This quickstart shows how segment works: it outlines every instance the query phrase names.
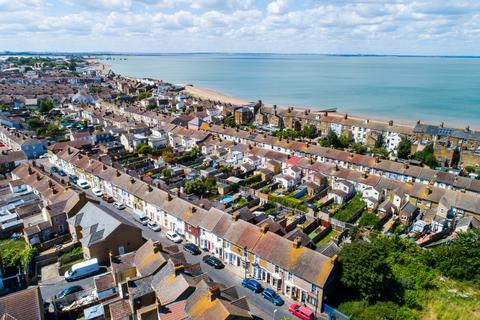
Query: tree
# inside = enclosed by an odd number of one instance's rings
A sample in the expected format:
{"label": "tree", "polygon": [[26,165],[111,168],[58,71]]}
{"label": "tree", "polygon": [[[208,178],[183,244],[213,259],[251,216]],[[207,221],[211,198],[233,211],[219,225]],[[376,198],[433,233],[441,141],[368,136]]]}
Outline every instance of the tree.
{"label": "tree", "polygon": [[387,158],[389,154],[389,153],[386,149],[379,147],[381,148],[374,148],[370,149],[370,151],[372,154],[381,156]]}
{"label": "tree", "polygon": [[350,142],[350,140],[347,133],[342,133],[339,138],[339,148],[347,148],[349,146]]}
{"label": "tree", "polygon": [[30,118],[26,120],[26,123],[30,129],[35,129],[43,126],[44,124],[40,119],[36,118]]}
{"label": "tree", "polygon": [[235,128],[237,127],[237,125],[234,118],[232,116],[228,116],[224,118],[223,123],[225,126]]}
{"label": "tree", "polygon": [[136,146],[136,150],[138,153],[143,155],[148,154],[152,152],[152,147],[147,144],[141,143],[143,144],[139,144]]}
{"label": "tree", "polygon": [[340,280],[343,285],[354,290],[359,293],[362,298],[370,301],[374,301],[382,297],[384,293],[388,290],[388,285],[393,276],[392,271],[386,260],[387,254],[384,247],[375,242],[354,241],[350,244],[346,244],[342,249],[339,255],[339,260],[342,266],[342,274]]}
{"label": "tree", "polygon": [[165,178],[170,178],[172,173],[172,170],[170,168],[166,167],[164,168],[160,171],[161,175]]}
{"label": "tree", "polygon": [[377,136],[377,140],[375,142],[375,148],[382,148],[383,146],[383,134],[381,133]]}
{"label": "tree", "polygon": [[61,132],[62,131],[59,127],[58,125],[54,124],[48,124],[46,131],[45,130],[45,135],[48,136],[54,136]]}
{"label": "tree", "polygon": [[433,143],[428,143],[422,151],[417,151],[414,155],[415,160],[420,161],[428,166],[432,168],[436,166],[437,166],[437,161],[434,155],[434,150]]}
{"label": "tree", "polygon": [[355,153],[360,154],[365,154],[368,150],[368,149],[365,145],[358,143],[354,143],[350,145],[351,150]]}
{"label": "tree", "polygon": [[42,100],[40,103],[39,111],[43,114],[47,114],[50,110],[52,110],[54,106],[52,101],[48,100]]}
{"label": "tree", "polygon": [[457,167],[460,161],[460,157],[461,157],[460,151],[458,147],[456,147],[453,152],[451,161],[450,166],[453,167]]}
{"label": "tree", "polygon": [[150,103],[149,105],[148,103],[147,110],[155,110],[157,107],[157,105],[153,103]]}
{"label": "tree", "polygon": [[317,128],[313,125],[306,125],[302,130],[301,134],[303,137],[312,139],[316,137],[317,135]]}
{"label": "tree", "polygon": [[184,192],[188,194],[194,194],[199,195],[203,193],[204,189],[204,184],[201,178],[196,178],[186,182],[184,186]]}
{"label": "tree", "polygon": [[326,138],[324,138],[321,142],[321,146],[324,147],[331,147],[338,148],[341,144],[339,139],[336,133],[332,131],[329,131]]}
{"label": "tree", "polygon": [[408,138],[404,137],[402,137],[400,142],[397,148],[397,154],[398,158],[405,159],[406,159],[410,156],[411,152],[411,142]]}
{"label": "tree", "polygon": [[480,284],[480,231],[479,229],[466,232],[460,232],[457,237],[448,244],[433,248],[429,253],[429,263],[445,275],[460,280],[474,280]]}

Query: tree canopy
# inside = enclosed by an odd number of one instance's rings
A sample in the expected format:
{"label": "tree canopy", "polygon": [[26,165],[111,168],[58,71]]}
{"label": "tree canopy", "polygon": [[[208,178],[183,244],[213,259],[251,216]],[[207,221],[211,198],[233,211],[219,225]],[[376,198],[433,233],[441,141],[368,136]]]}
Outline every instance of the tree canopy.
{"label": "tree canopy", "polygon": [[411,153],[411,142],[408,138],[404,137],[402,137],[397,148],[397,154],[398,158],[404,159],[408,159]]}
{"label": "tree canopy", "polygon": [[428,143],[422,151],[417,151],[414,155],[415,160],[420,161],[428,166],[432,168],[436,166],[437,166],[437,161],[435,156],[434,155],[434,150],[433,143]]}

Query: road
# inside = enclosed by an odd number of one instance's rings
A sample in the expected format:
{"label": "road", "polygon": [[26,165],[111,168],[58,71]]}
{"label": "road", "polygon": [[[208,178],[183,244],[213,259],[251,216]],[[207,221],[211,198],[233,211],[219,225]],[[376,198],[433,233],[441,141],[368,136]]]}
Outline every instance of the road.
{"label": "road", "polygon": [[[228,268],[232,267],[227,265],[224,269],[217,270],[203,263],[202,258],[205,254],[194,256],[187,252],[184,252],[188,263],[195,263],[200,262],[202,269],[209,274],[209,276],[213,281],[224,284],[227,287],[236,286],[240,296],[246,296],[253,314],[263,319],[291,319],[292,317],[288,312],[288,303],[279,307],[264,299],[261,294],[257,294],[248,289],[244,288],[241,284],[242,278]],[[151,239],[166,244],[172,244],[172,242],[166,238],[163,232],[156,232],[142,225],[132,218],[132,210],[129,208],[122,210],[115,209],[112,204],[108,203],[93,195],[90,189],[84,190],[89,197],[96,199],[101,203],[99,205],[108,208],[111,213],[119,216],[131,222],[142,229],[142,236],[146,239]],[[84,286],[93,285],[93,277],[90,277],[70,283],[66,283],[63,279],[59,282],[54,284],[41,286],[42,294],[45,300],[67,287],[78,284]],[[54,177],[59,181],[63,178],[65,182],[69,177],[61,177],[54,173]],[[45,165],[46,170],[49,171],[48,161]],[[73,187],[79,190],[78,186],[73,185]],[[183,251],[183,246],[179,246]]]}

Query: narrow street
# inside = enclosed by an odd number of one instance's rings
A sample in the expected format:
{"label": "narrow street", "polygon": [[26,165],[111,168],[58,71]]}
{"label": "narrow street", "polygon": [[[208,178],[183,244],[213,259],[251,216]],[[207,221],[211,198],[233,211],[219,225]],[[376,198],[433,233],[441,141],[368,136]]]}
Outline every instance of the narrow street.
{"label": "narrow street", "polygon": [[[241,296],[246,296],[253,314],[262,319],[291,319],[292,317],[288,312],[288,307],[290,303],[286,301],[283,306],[275,306],[270,302],[263,298],[262,294],[257,294],[248,289],[244,288],[241,284],[243,278],[231,270],[228,270],[233,267],[228,265],[223,269],[217,270],[203,263],[202,258],[206,253],[200,255],[194,256],[184,250],[188,263],[195,263],[200,262],[203,270],[209,274],[209,276],[213,281],[221,283],[228,287],[235,286]],[[91,191],[91,189],[84,190],[89,197],[98,201],[100,206],[107,208],[110,213],[126,219],[142,229],[142,234],[145,239],[151,239],[168,245],[173,243],[165,237],[163,231],[156,232],[142,225],[132,218],[132,209],[128,208],[121,210],[114,208],[113,204],[103,201],[100,197],[96,197]],[[40,285],[43,296],[45,300],[49,300],[56,294],[65,288],[74,285],[80,285],[85,288],[93,287],[93,277],[86,278],[74,282],[68,283],[61,277],[54,283],[41,283]],[[65,177],[60,177],[57,173],[53,176],[59,181],[69,179]],[[50,169],[47,161],[45,165],[47,171],[51,170]],[[82,191],[78,186],[72,185],[73,188]],[[183,250],[182,243],[178,246]]]}

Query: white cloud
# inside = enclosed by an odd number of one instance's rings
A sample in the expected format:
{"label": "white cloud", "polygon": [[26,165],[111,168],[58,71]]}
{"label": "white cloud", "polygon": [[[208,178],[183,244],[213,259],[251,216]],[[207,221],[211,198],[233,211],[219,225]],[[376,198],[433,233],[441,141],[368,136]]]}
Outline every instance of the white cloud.
{"label": "white cloud", "polygon": [[287,8],[289,4],[289,0],[275,0],[268,4],[267,8],[267,12],[270,14],[274,15],[283,13]]}

